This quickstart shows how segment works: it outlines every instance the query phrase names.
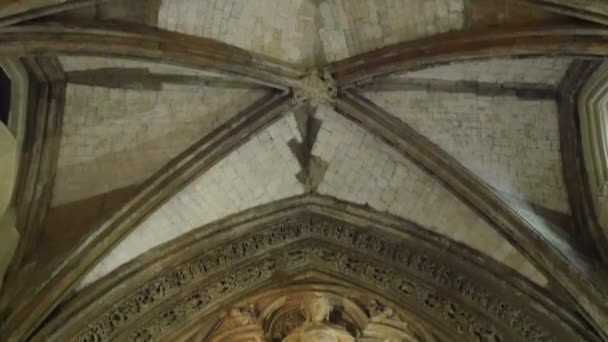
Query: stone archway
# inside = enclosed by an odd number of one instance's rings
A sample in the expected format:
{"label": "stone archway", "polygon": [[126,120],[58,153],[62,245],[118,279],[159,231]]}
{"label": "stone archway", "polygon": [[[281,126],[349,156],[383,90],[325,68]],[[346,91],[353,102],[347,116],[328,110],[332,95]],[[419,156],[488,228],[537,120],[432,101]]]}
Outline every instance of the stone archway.
{"label": "stone archway", "polygon": [[[589,336],[575,319],[561,312],[556,302],[538,292],[531,286],[510,283],[500,276],[500,266],[466,248],[414,227],[390,227],[364,217],[353,217],[334,208],[334,212],[313,206],[304,206],[271,213],[240,224],[234,219],[225,226],[211,229],[204,227],[179,241],[151,251],[85,290],[64,307],[34,340],[116,341],[127,340],[143,341],[178,340],[204,322],[211,322],[218,319],[222,310],[242,304],[266,291],[285,291],[291,286],[313,286],[320,278],[302,276],[314,271],[324,274],[323,282],[330,287],[340,286],[375,295],[378,303],[388,303],[405,317],[414,317],[418,325],[431,327],[447,340],[510,341],[553,341],[595,340],[595,336]],[[225,316],[238,317],[238,312],[228,310]],[[259,328],[247,331],[260,333]],[[359,326],[361,334],[366,326]],[[242,321],[253,322],[251,317]]]}

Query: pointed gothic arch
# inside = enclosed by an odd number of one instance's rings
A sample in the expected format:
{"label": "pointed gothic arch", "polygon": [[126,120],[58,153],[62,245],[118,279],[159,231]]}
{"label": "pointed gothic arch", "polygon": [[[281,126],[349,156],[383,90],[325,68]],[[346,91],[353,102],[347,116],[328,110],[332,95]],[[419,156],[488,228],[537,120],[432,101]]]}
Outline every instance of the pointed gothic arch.
{"label": "pointed gothic arch", "polygon": [[162,245],[144,254],[84,289],[59,310],[33,340],[72,340],[76,341],[127,340],[149,341],[166,339],[194,324],[207,320],[227,303],[233,303],[266,290],[301,284],[312,284],[315,280],[298,277],[308,271],[320,271],[328,276],[328,284],[340,284],[370,292],[398,305],[399,310],[420,317],[423,325],[436,326],[445,334],[471,339],[476,337],[492,341],[597,340],[596,336],[586,334],[584,324],[560,309],[558,301],[543,294],[526,279],[512,275],[512,271],[480,254],[407,221],[396,222],[393,218],[361,208],[353,210],[333,204],[331,200],[314,196],[284,200],[245,212],[213,224],[202,227],[169,244]]}

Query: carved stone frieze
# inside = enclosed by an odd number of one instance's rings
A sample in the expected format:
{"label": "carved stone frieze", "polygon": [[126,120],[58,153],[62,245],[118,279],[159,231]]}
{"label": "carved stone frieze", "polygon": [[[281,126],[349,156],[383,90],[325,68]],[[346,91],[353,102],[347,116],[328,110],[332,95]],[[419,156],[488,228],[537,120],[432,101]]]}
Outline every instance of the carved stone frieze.
{"label": "carved stone frieze", "polygon": [[[510,298],[495,291],[508,285],[504,283],[489,285],[488,281],[499,281],[488,276],[475,279],[467,270],[476,266],[462,264],[462,260],[447,256],[440,259],[421,243],[391,236],[381,236],[355,226],[321,216],[313,215],[286,219],[219,247],[209,250],[142,285],[137,291],[125,294],[122,300],[92,317],[81,317],[80,331],[73,338],[77,341],[128,340],[143,341],[159,340],[221,303],[270,283],[276,274],[284,275],[308,268],[320,269],[349,280],[354,284],[380,292],[403,307],[420,315],[422,321],[427,319],[465,340],[486,341],[564,341],[577,335],[571,330],[555,331],[555,326],[547,326],[549,319],[542,319],[542,314],[524,303],[535,301],[514,287],[508,289],[514,297]],[[379,323],[396,319],[391,309],[372,305],[368,309]]]}

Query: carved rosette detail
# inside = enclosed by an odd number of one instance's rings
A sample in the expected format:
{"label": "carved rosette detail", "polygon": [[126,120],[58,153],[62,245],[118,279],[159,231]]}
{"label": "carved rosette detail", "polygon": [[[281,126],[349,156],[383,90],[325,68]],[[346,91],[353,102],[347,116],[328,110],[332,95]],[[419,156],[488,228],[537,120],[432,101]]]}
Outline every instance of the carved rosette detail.
{"label": "carved rosette detail", "polygon": [[[266,230],[249,235],[223,246],[210,250],[170,271],[160,275],[114,305],[75,336],[74,341],[134,340],[141,341],[162,340],[165,335],[190,321],[213,303],[217,303],[270,280],[277,271],[284,272],[311,264],[373,286],[401,301],[410,303],[430,317],[435,317],[456,334],[472,340],[487,341],[505,341],[508,336],[517,336],[522,341],[553,341],[551,334],[535,321],[526,310],[514,307],[510,301],[499,296],[420,250],[390,237],[382,237],[332,219],[300,220],[296,218],[276,223]],[[376,316],[393,317],[386,309],[370,308]],[[170,303],[172,307],[158,311],[159,303]],[[449,299],[444,294],[447,290],[459,295]],[[128,330],[136,320],[138,327],[136,331]],[[243,266],[243,260],[254,260]]]}
{"label": "carved rosette detail", "polygon": [[310,101],[313,106],[324,105],[330,105],[334,102],[338,92],[338,89],[331,73],[329,70],[320,71],[315,69],[311,69],[305,78],[300,81],[300,86],[293,90],[294,94],[293,104],[299,104]]}

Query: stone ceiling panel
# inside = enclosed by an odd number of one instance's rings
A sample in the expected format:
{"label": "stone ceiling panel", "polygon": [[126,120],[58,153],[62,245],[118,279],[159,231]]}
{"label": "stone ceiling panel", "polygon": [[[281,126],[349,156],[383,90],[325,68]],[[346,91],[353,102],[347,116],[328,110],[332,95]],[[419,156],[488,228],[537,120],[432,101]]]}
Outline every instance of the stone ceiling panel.
{"label": "stone ceiling panel", "polygon": [[433,79],[455,81],[471,81],[495,83],[525,83],[529,84],[558,85],[564,76],[568,68],[572,62],[572,58],[525,58],[523,59],[495,59],[455,63],[403,74],[398,76],[400,78]]}
{"label": "stone ceiling panel", "polygon": [[255,136],[190,184],[158,209],[119,244],[84,278],[81,287],[93,282],[123,264],[143,253],[161,244],[192,230],[214,221],[250,208],[280,199],[302,194],[304,189],[295,176],[300,170],[300,166],[288,146],[288,141],[294,139],[301,141],[294,115],[290,113],[283,118]]}
{"label": "stone ceiling panel", "polygon": [[239,0],[211,0],[207,1],[195,0],[163,0],[159,12],[158,25],[162,28],[173,31],[219,40],[242,48],[290,62],[304,62],[313,55],[315,41],[314,34],[316,9],[312,2],[305,0],[288,0],[284,1],[268,0],[245,1]]}
{"label": "stone ceiling panel", "polygon": [[556,101],[552,100],[524,100],[508,96],[481,96],[473,94],[461,94],[421,91],[374,93],[366,94],[372,100],[428,138],[449,153],[480,178],[500,191],[531,203],[563,213],[569,213],[570,211],[563,175]]}
{"label": "stone ceiling panel", "polygon": [[261,90],[232,90],[171,85],[163,85],[162,91],[116,89],[68,84],[67,97],[53,201],[55,206],[86,198],[138,183],[146,179],[185,149],[223,123],[264,94]]}
{"label": "stone ceiling panel", "polygon": [[329,164],[325,177],[318,190],[322,194],[363,205],[368,205],[376,210],[399,216],[412,221],[424,227],[459,241],[511,267],[541,285],[546,285],[546,279],[537,271],[535,267],[481,217],[457,198],[435,179],[389,146],[354,123],[340,116],[330,109],[325,108],[318,111],[317,117],[323,122],[313,152]]}
{"label": "stone ceiling panel", "polygon": [[462,28],[464,23],[464,0],[363,0],[359,1],[341,0],[320,0],[320,6],[321,25],[319,33],[325,55],[328,61],[334,61],[403,41],[412,40]]}
{"label": "stone ceiling panel", "polygon": [[148,62],[128,59],[80,56],[60,56],[59,60],[65,72],[92,70],[99,69],[112,69],[116,68],[125,69],[147,69],[152,73],[178,75],[207,76],[223,76],[209,71],[205,71],[164,64]]}

